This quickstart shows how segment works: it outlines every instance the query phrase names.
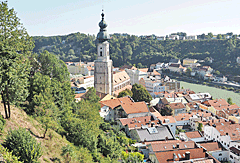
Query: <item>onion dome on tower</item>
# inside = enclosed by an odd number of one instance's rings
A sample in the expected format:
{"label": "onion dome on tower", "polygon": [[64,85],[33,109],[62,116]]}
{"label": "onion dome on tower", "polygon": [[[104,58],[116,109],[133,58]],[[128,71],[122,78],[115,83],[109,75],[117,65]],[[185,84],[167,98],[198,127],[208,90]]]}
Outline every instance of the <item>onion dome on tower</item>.
{"label": "onion dome on tower", "polygon": [[102,15],[101,13],[102,19],[99,23],[100,30],[98,34],[97,35],[97,40],[101,43],[110,39],[109,33],[108,35],[106,28],[107,26],[107,24],[104,20],[104,14],[102,9]]}

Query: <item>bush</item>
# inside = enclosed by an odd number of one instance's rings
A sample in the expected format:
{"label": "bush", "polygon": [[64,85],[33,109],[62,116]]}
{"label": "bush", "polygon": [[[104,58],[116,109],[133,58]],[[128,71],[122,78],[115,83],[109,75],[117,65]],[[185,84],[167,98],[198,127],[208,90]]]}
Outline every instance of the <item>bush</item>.
{"label": "bush", "polygon": [[21,128],[17,130],[10,130],[5,140],[3,145],[11,151],[13,155],[19,157],[19,160],[25,162],[31,163],[38,162],[39,156],[40,158],[42,154],[41,149],[41,144],[39,143],[37,143],[36,139],[32,137],[28,131],[26,131],[26,129]]}
{"label": "bush", "polygon": [[0,132],[2,132],[4,128],[6,121],[0,113]]}
{"label": "bush", "polygon": [[8,152],[8,150],[2,147],[4,146],[0,145],[0,156],[2,156],[4,161],[2,162],[6,161],[8,163],[23,163],[19,161],[18,162],[18,158],[16,156],[12,155],[12,152]]}

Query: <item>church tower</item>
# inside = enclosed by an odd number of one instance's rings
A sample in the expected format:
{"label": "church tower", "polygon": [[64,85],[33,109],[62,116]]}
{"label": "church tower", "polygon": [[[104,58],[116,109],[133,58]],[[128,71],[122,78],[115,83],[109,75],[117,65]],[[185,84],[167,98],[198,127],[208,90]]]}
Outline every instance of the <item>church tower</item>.
{"label": "church tower", "polygon": [[108,34],[106,29],[107,25],[105,21],[104,20],[104,13],[102,13],[101,16],[102,16],[102,20],[99,23],[100,30],[98,34],[97,35],[97,39],[98,43],[97,48],[97,56],[98,54],[97,60],[94,61],[94,86],[97,92],[99,92],[112,95],[113,93],[113,73],[112,68],[113,70],[112,64],[112,60],[110,59],[109,50],[109,43],[108,41],[110,38]]}

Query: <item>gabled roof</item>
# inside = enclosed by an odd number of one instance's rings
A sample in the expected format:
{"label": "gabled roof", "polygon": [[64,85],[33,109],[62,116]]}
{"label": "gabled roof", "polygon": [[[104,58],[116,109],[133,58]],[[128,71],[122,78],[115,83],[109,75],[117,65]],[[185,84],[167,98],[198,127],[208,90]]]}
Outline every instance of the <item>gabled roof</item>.
{"label": "gabled roof", "polygon": [[[186,155],[185,156],[186,152],[190,152],[190,159],[203,158],[205,158],[205,151],[204,153],[203,148],[196,148],[194,149],[190,149],[174,151],[158,152],[155,153],[157,159],[160,163],[164,163],[173,162],[173,154],[176,153],[174,154],[178,157],[175,160],[175,161],[184,160]],[[180,158],[179,159],[179,154],[182,157]]]}
{"label": "gabled roof", "polygon": [[[153,152],[162,151],[176,150],[183,149],[190,149],[195,148],[195,142],[193,141],[181,142],[183,141],[177,142],[171,142],[171,140],[167,141],[168,142],[164,141],[162,142],[164,143],[153,143],[151,144]],[[177,145],[179,145],[178,149],[177,146]]]}
{"label": "gabled roof", "polygon": [[121,105],[123,109],[126,113],[127,114],[140,113],[149,112],[147,104],[143,101],[144,102],[140,102],[130,103],[132,102],[124,103],[126,102],[121,103]]}
{"label": "gabled roof", "polygon": [[210,152],[211,151],[218,151],[222,150],[222,149],[219,143],[217,142],[209,142],[205,143],[200,143],[200,145],[206,149],[206,150]]}
{"label": "gabled roof", "polygon": [[184,121],[189,120],[192,115],[193,114],[185,113],[180,113],[177,115],[173,117],[177,120],[175,121]]}
{"label": "gabled roof", "polygon": [[175,110],[176,109],[181,109],[186,107],[180,102],[178,103],[171,103],[168,105],[172,108],[171,109]]}
{"label": "gabled roof", "polygon": [[114,86],[123,82],[130,79],[129,75],[124,71],[123,71],[113,74],[113,84]]}
{"label": "gabled roof", "polygon": [[144,72],[148,72],[148,68],[142,68],[137,70],[140,70],[138,71]]}
{"label": "gabled roof", "polygon": [[115,99],[108,100],[104,101],[100,101],[101,107],[105,105],[106,106],[111,107],[109,108],[113,109],[118,106],[119,106],[124,103],[128,103],[129,104],[134,103],[130,97],[128,96],[124,96],[126,97],[123,97]]}
{"label": "gabled roof", "polygon": [[162,120],[160,121],[164,124],[165,122],[166,124],[171,123],[176,123],[176,121],[174,117],[172,116],[163,116],[158,112],[157,111],[155,112],[150,113],[152,114],[158,118],[160,120]]}
{"label": "gabled roof", "polygon": [[140,121],[141,122],[149,122],[151,120],[151,116],[145,116],[143,117],[128,118],[123,118],[119,119],[119,120],[123,126],[133,123],[136,123]]}
{"label": "gabled roof", "polygon": [[123,70],[128,69],[136,70],[138,69],[134,66],[128,65],[124,65],[120,67],[119,70]]}
{"label": "gabled roof", "polygon": [[198,132],[200,131],[193,131],[191,132],[187,132],[185,133],[187,137],[191,139],[192,138],[199,138],[203,136]]}
{"label": "gabled roof", "polygon": [[217,100],[212,100],[204,101],[203,104],[205,104],[209,106],[218,107],[223,106],[227,106],[230,104],[224,99],[215,99]]}

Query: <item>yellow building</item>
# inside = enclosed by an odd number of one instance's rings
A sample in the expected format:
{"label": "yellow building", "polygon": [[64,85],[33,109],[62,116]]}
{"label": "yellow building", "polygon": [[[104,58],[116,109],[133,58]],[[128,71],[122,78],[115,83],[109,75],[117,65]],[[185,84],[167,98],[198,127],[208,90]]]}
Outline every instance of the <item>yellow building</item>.
{"label": "yellow building", "polygon": [[184,59],[183,60],[183,65],[189,65],[197,62],[199,60],[195,59],[191,59],[188,58]]}

